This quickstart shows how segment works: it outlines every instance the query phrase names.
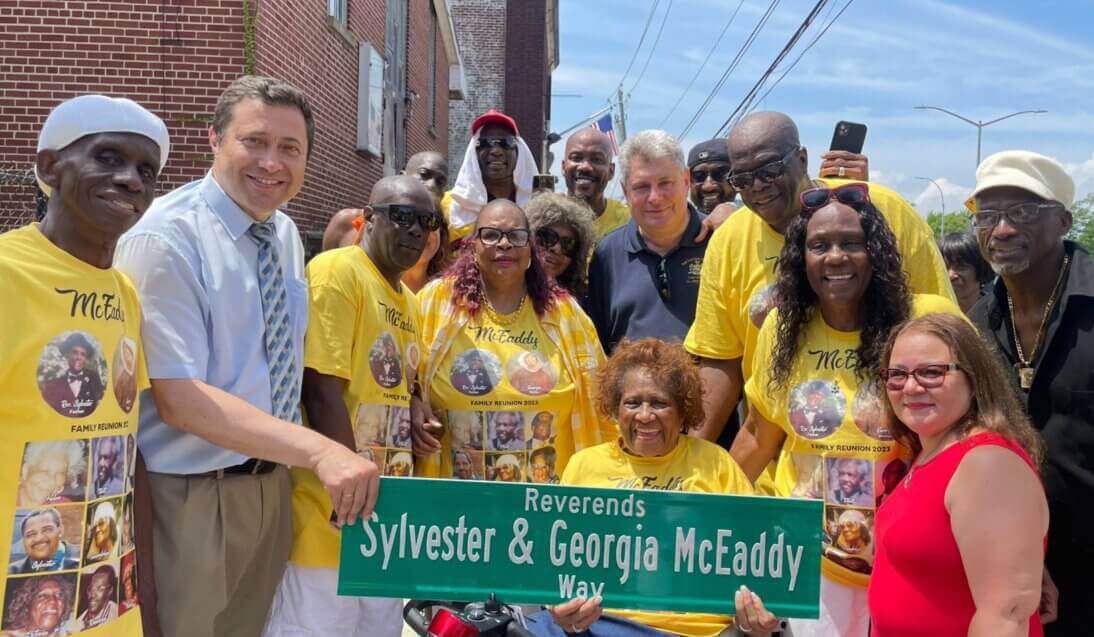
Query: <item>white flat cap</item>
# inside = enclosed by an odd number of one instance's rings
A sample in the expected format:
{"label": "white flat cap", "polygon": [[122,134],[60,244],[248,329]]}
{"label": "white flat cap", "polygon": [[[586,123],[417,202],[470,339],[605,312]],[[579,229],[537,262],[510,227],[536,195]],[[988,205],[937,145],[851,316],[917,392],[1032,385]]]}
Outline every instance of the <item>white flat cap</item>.
{"label": "white flat cap", "polygon": [[[37,152],[47,149],[60,150],[88,135],[103,133],[132,133],[146,136],[158,145],[160,152],[160,160],[157,173],[162,170],[168,159],[170,142],[167,127],[160,118],[132,100],[124,98],[113,98],[102,95],[83,95],[65,101],[56,106],[46,119],[39,137]],[[38,184],[46,195],[50,195],[50,189],[38,176]]]}
{"label": "white flat cap", "polygon": [[997,187],[1017,187],[1032,193],[1046,200],[1055,201],[1070,209],[1073,203],[1075,189],[1073,180],[1060,163],[1054,159],[1031,151],[1010,150],[993,154],[982,161],[976,172],[976,187],[965,205],[975,213],[975,198],[985,190]]}

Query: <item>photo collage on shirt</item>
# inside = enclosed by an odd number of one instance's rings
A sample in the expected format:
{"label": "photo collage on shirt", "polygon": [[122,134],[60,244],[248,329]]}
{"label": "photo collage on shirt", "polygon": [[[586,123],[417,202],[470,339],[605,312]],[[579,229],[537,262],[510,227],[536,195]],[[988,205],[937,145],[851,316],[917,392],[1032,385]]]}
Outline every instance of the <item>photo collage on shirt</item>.
{"label": "photo collage on shirt", "polygon": [[451,454],[452,478],[516,482],[558,483],[555,443],[558,415],[548,411],[523,411],[507,410],[489,411],[447,410],[447,428],[451,433]]}
{"label": "photo collage on shirt", "polygon": [[[876,461],[860,457],[828,456],[792,452],[791,457],[795,480],[790,496],[823,500],[825,504],[823,551],[826,558],[850,570],[865,574],[871,573],[874,559],[873,535],[876,509],[885,495],[898,485],[907,469],[905,461],[898,458]],[[840,429],[847,411],[847,400],[837,384],[829,380],[811,379],[795,387],[790,393],[788,415],[791,425],[800,436],[812,440],[821,440],[834,434]],[[893,439],[888,429],[883,426],[879,387],[873,381],[859,386],[850,405],[851,419],[856,427],[843,430],[864,434],[863,444],[891,443]]]}
{"label": "photo collage on shirt", "polygon": [[134,537],[132,475],[137,445],[133,434],[66,440],[35,441],[26,443],[16,478],[15,512],[0,625],[2,629],[42,635],[75,634],[108,622],[138,606]]}
{"label": "photo collage on shirt", "polygon": [[[74,634],[103,624],[138,606],[133,519],[133,476],[137,449],[134,433],[26,442],[13,482],[15,486],[13,527],[0,618],[0,629],[30,635]],[[103,413],[103,404],[113,400],[123,413],[130,414],[136,402],[138,353],[136,341],[122,335],[112,352],[107,352],[95,335],[85,331],[64,331],[48,342],[38,359],[35,381],[49,413],[82,420]],[[83,430],[91,431],[94,421]]]}
{"label": "photo collage on shirt", "polygon": [[[361,403],[352,419],[356,447],[359,455],[374,462],[379,468],[382,475],[407,477],[413,475],[413,465],[409,402],[401,406],[383,403]],[[408,343],[404,352],[400,352],[398,341],[390,331],[381,331],[369,348],[369,367],[374,381],[383,389],[402,394],[415,375],[420,356],[417,343]]]}

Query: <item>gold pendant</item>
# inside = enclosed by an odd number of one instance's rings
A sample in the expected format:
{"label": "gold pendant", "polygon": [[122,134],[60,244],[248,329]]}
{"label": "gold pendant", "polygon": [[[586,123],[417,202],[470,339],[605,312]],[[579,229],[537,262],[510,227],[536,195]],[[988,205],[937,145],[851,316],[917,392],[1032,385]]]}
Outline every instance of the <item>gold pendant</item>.
{"label": "gold pendant", "polygon": [[1032,385],[1034,374],[1034,368],[1020,364],[1016,365],[1021,388],[1024,390],[1029,390]]}

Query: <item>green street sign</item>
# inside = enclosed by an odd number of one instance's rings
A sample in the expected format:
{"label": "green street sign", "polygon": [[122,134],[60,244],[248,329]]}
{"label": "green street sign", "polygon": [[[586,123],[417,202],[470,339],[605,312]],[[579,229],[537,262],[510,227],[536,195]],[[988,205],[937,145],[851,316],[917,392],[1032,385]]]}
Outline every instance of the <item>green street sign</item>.
{"label": "green street sign", "polygon": [[377,506],[372,516],[342,530],[338,594],[342,595],[397,597],[449,601],[485,600],[492,592],[507,603],[554,604],[572,597],[601,595],[603,608],[665,610],[733,614],[733,593],[742,583],[758,594],[768,609],[780,617],[818,618],[823,505],[821,501],[650,490],[610,489],[515,483],[383,477]]}

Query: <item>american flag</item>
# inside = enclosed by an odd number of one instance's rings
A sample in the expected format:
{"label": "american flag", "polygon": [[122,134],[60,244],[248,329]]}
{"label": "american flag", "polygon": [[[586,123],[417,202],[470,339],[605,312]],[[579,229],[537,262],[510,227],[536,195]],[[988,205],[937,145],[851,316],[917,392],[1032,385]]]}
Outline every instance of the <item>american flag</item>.
{"label": "american flag", "polygon": [[612,113],[609,112],[594,122],[591,127],[596,129],[604,133],[610,138],[614,153],[618,154],[618,146],[616,137],[613,126],[612,117]]}

